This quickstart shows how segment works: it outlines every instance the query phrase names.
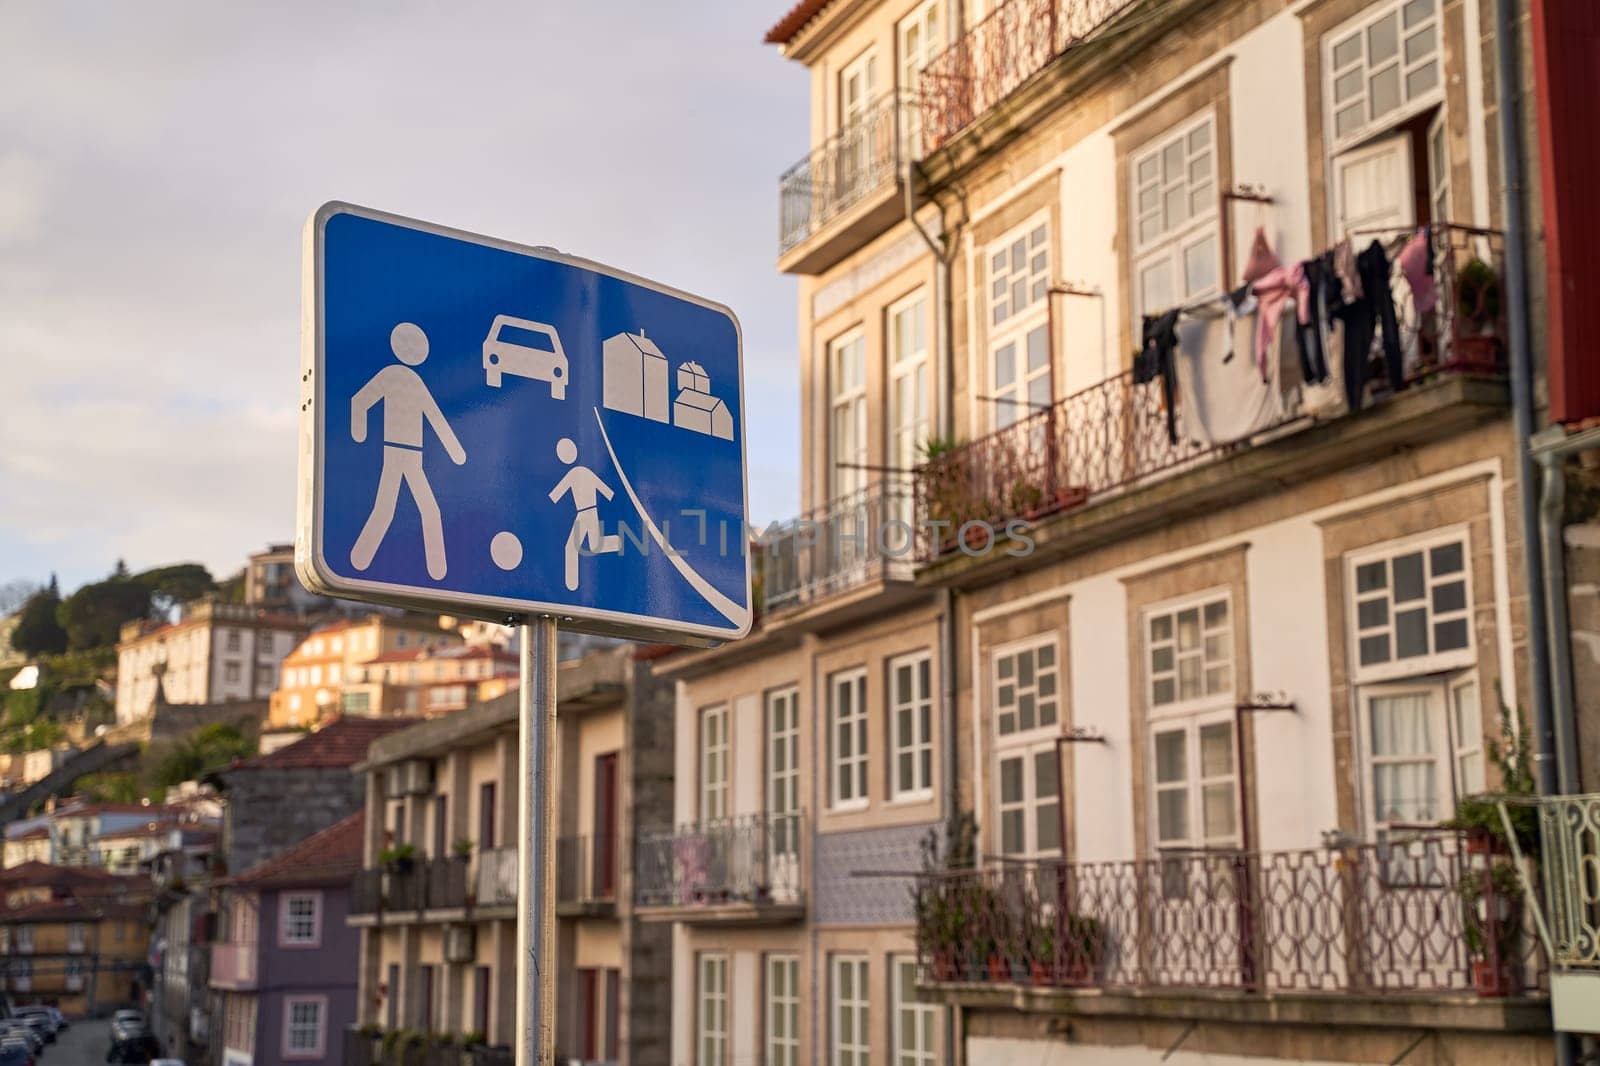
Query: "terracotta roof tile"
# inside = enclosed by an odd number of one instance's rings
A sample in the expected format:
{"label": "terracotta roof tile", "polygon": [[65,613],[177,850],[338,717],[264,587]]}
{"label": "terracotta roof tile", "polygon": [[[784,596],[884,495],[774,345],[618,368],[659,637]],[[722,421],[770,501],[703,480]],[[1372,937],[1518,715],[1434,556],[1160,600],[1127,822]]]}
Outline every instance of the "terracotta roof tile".
{"label": "terracotta roof tile", "polygon": [[363,858],[364,812],[358,812],[332,826],[313,835],[287,851],[252,868],[231,879],[232,884],[257,888],[328,883],[342,883],[349,880],[361,867]]}
{"label": "terracotta roof tile", "polygon": [[764,40],[767,44],[786,45],[833,1],[831,0],[799,0],[767,33]]}
{"label": "terracotta roof tile", "polygon": [[348,768],[363,760],[372,741],[401,728],[416,724],[416,720],[408,718],[372,718],[356,716],[339,716],[322,728],[293,743],[270,753],[240,762],[224,770],[223,774],[252,769]]}
{"label": "terracotta roof tile", "polygon": [[145,917],[145,907],[140,903],[121,901],[67,898],[39,902],[15,908],[0,909],[0,923],[58,921],[104,920],[108,918],[135,919]]}
{"label": "terracotta roof tile", "polygon": [[103,885],[122,877],[99,868],[57,865],[35,861],[30,861],[0,870],[0,885],[8,885],[69,886],[77,884],[90,884]]}

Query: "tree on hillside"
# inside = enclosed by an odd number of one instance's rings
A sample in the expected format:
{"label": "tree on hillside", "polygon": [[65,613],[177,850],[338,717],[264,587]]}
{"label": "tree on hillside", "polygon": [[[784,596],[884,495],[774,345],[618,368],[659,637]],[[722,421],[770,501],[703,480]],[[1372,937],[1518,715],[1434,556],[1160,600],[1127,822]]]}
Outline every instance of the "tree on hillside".
{"label": "tree on hillside", "polygon": [[53,574],[49,585],[28,597],[18,613],[18,623],[11,636],[12,647],[30,657],[61,653],[68,648],[68,635],[56,617],[61,604],[58,586]]}
{"label": "tree on hillside", "polygon": [[138,574],[132,579],[148,588],[151,598],[150,606],[153,617],[166,618],[174,608],[213,592],[217,586],[206,566],[194,563],[183,563],[149,569]]}
{"label": "tree on hillside", "polygon": [[245,758],[255,753],[256,745],[233,724],[219,722],[202,726],[176,741],[161,757],[155,767],[154,782],[157,786],[168,787],[197,778],[208,771],[220,768],[238,758]]}
{"label": "tree on hillside", "polygon": [[151,594],[146,586],[127,577],[114,575],[106,580],[83,586],[61,602],[56,616],[67,636],[67,647],[78,650],[117,644],[121,625],[129,621],[145,618],[149,613]]}

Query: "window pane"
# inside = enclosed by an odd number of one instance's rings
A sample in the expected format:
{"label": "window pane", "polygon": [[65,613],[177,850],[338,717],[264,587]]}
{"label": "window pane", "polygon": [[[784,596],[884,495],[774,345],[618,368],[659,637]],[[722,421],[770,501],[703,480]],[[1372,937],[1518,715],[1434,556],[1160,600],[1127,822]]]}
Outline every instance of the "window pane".
{"label": "window pane", "polygon": [[1011,260],[1010,267],[1013,272],[1019,272],[1023,270],[1026,259],[1026,244],[1020,237],[1011,247]]}
{"label": "window pane", "polygon": [[1431,25],[1421,31],[1407,38],[1405,44],[1406,63],[1411,64],[1425,57],[1434,51],[1437,45],[1435,28]]}
{"label": "window pane", "polygon": [[1166,672],[1172,670],[1174,651],[1170,644],[1153,649],[1151,656],[1151,662],[1152,670],[1156,672]]}
{"label": "window pane", "polygon": [[1024,834],[1025,822],[1025,813],[1023,809],[1017,808],[1002,812],[1001,821],[1002,836],[1001,847],[1004,854],[1022,854],[1025,850]]}
{"label": "window pane", "polygon": [[1434,547],[1430,552],[1430,565],[1432,574],[1436,577],[1461,571],[1463,567],[1463,545],[1459,542]]}
{"label": "window pane", "polygon": [[1155,738],[1156,760],[1156,779],[1158,783],[1170,783],[1181,782],[1186,779],[1186,736],[1181,730],[1156,734]]}
{"label": "window pane", "polygon": [[1204,123],[1188,134],[1188,148],[1191,153],[1197,152],[1209,146],[1211,138],[1211,129],[1209,123]]}
{"label": "window pane", "polygon": [[1388,662],[1390,658],[1389,641],[1387,634],[1360,638],[1359,647],[1359,656],[1361,665],[1372,665]]}
{"label": "window pane", "polygon": [[1202,693],[1201,659],[1194,657],[1179,660],[1179,699],[1184,700],[1198,698]]}
{"label": "window pane", "polygon": [[1030,371],[1041,369],[1048,365],[1049,360],[1048,343],[1048,328],[1042,326],[1030,332],[1027,336],[1027,366]]}
{"label": "window pane", "polygon": [[1015,659],[1011,656],[1002,656],[997,661],[997,676],[1002,679],[1009,678],[1013,675]]}
{"label": "window pane", "polygon": [[1154,182],[1158,176],[1159,158],[1153,154],[1138,162],[1137,171],[1137,181],[1142,186]]}
{"label": "window pane", "polygon": [[1433,89],[1438,83],[1437,62],[1431,60],[1407,74],[1406,83],[1406,90],[1408,98],[1415,98]]}
{"label": "window pane", "polygon": [[1410,0],[1405,5],[1402,13],[1404,26],[1409,29],[1433,13],[1434,0]]}
{"label": "window pane", "polygon": [[1384,599],[1372,599],[1358,603],[1357,611],[1358,617],[1358,628],[1365,629],[1385,625],[1388,620],[1388,602]]}
{"label": "window pane", "polygon": [[1157,796],[1158,820],[1158,839],[1162,841],[1182,841],[1188,837],[1188,812],[1187,808],[1188,792],[1183,789],[1160,790]]}
{"label": "window pane", "polygon": [[1170,678],[1155,680],[1152,689],[1152,699],[1154,704],[1159,706],[1173,702],[1175,698],[1175,682]]}
{"label": "window pane", "polygon": [[1008,343],[995,352],[994,367],[994,377],[996,388],[1002,388],[1009,386],[1015,382],[1016,374],[1016,351],[1014,343]]}
{"label": "window pane", "polygon": [[1465,618],[1439,623],[1434,626],[1435,650],[1440,652],[1465,649],[1468,645],[1468,624]]}
{"label": "window pane", "polygon": [[1185,156],[1184,145],[1180,140],[1167,146],[1162,152],[1162,169],[1164,182],[1169,183],[1180,181],[1184,173]]}
{"label": "window pane", "polygon": [[1395,64],[1369,78],[1369,103],[1373,116],[1380,116],[1399,107],[1400,101],[1400,68]]}
{"label": "window pane", "polygon": [[1347,66],[1359,60],[1361,53],[1361,38],[1359,34],[1354,34],[1334,44],[1332,52],[1334,69],[1339,69]]}
{"label": "window pane", "polygon": [[1184,254],[1186,288],[1185,293],[1188,298],[1198,295],[1215,286],[1217,275],[1216,247],[1214,238],[1208,237],[1185,249]]}
{"label": "window pane", "polygon": [[1364,120],[1364,110],[1361,103],[1356,103],[1339,110],[1336,114],[1336,135],[1345,136],[1361,128]]}
{"label": "window pane", "polygon": [[1424,595],[1424,575],[1422,554],[1418,552],[1398,557],[1393,561],[1394,577],[1394,599],[1397,604],[1422,599]]}
{"label": "window pane", "polygon": [[1466,605],[1466,591],[1464,582],[1450,582],[1434,586],[1432,599],[1433,609],[1435,613],[1446,613],[1464,609]]}
{"label": "window pane", "polygon": [[1042,224],[1032,231],[1029,237],[1029,243],[1030,247],[1036,248],[1044,243],[1046,236],[1046,226]]}
{"label": "window pane", "polygon": [[1213,630],[1226,625],[1228,620],[1228,604],[1226,600],[1219,600],[1205,605],[1204,610],[1204,624],[1206,629]]}
{"label": "window pane", "polygon": [[1055,645],[1047,643],[1035,649],[1035,661],[1041,670],[1054,666],[1055,652]]}
{"label": "window pane", "polygon": [[1375,766],[1373,770],[1374,797],[1378,818],[1383,821],[1416,822],[1430,822],[1438,819],[1436,800],[1436,767],[1432,761],[1409,761]]}
{"label": "window pane", "polygon": [[1171,229],[1183,223],[1188,216],[1188,205],[1185,187],[1181,183],[1168,187],[1163,197],[1163,220],[1166,228]]}
{"label": "window pane", "polygon": [[1039,704],[1039,726],[1046,726],[1055,725],[1057,718],[1055,700],[1041,700]]}
{"label": "window pane", "polygon": [[1034,758],[1035,784],[1035,796],[1040,799],[1055,797],[1059,792],[1059,782],[1056,750],[1052,747],[1035,753]]}
{"label": "window pane", "polygon": [[1342,104],[1357,94],[1360,90],[1363,82],[1363,78],[1360,70],[1356,69],[1345,73],[1337,78],[1334,83],[1334,99],[1337,104]]}
{"label": "window pane", "polygon": [[1426,655],[1428,651],[1427,632],[1427,612],[1421,608],[1413,610],[1397,612],[1395,618],[1396,657],[1402,659]]}
{"label": "window pane", "polygon": [[1222,722],[1204,726],[1199,730],[1201,776],[1207,778],[1232,774],[1234,749],[1231,723]]}
{"label": "window pane", "polygon": [[1019,758],[1008,758],[1001,761],[1000,767],[1001,787],[1001,802],[1007,804],[1023,802],[1023,761]]}
{"label": "window pane", "polygon": [[1381,19],[1369,27],[1367,34],[1368,44],[1368,65],[1376,66],[1396,54],[1398,47],[1398,27],[1396,17],[1392,14]]}
{"label": "window pane", "polygon": [[1191,608],[1180,612],[1177,616],[1178,647],[1180,651],[1191,651],[1198,647],[1200,635],[1199,610]]}
{"label": "window pane", "polygon": [[1233,786],[1229,784],[1206,785],[1202,790],[1202,814],[1204,835],[1208,841],[1232,837],[1236,830],[1236,811]]}
{"label": "window pane", "polygon": [[1170,615],[1162,615],[1151,618],[1151,639],[1158,642],[1171,640],[1172,631],[1172,620]]}
{"label": "window pane", "polygon": [[1457,745],[1466,748],[1478,747],[1483,743],[1481,717],[1476,684],[1470,683],[1457,687],[1453,693],[1453,711],[1456,728]]}
{"label": "window pane", "polygon": [[1059,802],[1040,803],[1035,810],[1035,826],[1037,845],[1037,850],[1041,852],[1052,852],[1059,851],[1061,846],[1059,817],[1060,813]]}
{"label": "window pane", "polygon": [[1432,755],[1436,750],[1428,697],[1421,694],[1374,697],[1371,702],[1371,746],[1373,755],[1377,757],[1424,754]]}

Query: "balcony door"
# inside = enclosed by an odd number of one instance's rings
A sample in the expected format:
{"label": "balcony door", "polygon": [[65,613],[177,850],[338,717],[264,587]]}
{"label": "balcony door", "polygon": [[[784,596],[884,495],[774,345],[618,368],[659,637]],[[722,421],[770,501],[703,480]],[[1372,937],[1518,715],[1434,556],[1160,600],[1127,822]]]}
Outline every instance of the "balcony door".
{"label": "balcony door", "polygon": [[613,899],[616,893],[618,820],[617,786],[618,780],[618,755],[613,752],[596,756],[594,769],[593,858],[594,865],[592,880],[595,899]]}
{"label": "balcony door", "polygon": [[899,69],[899,88],[903,96],[901,106],[901,134],[905,159],[911,159],[921,155],[922,86],[921,81],[922,70],[943,47],[943,29],[940,19],[944,0],[927,0],[897,25],[897,54]]}
{"label": "balcony door", "polygon": [[829,501],[822,527],[816,531],[809,580],[813,582],[844,581],[849,570],[863,561],[875,532],[869,528],[869,516],[864,495],[867,484],[868,440],[868,418],[865,373],[865,333],[859,329],[830,344],[829,375],[830,400]]}
{"label": "balcony door", "polygon": [[767,694],[767,840],[771,890],[776,902],[792,901],[798,893],[799,881],[800,813],[798,792],[799,770],[798,690],[792,688]]}
{"label": "balcony door", "polygon": [[878,134],[872,113],[876,95],[876,54],[868,51],[845,67],[840,76],[839,87],[839,120],[840,140],[838,193],[833,205],[836,210],[850,204],[875,183],[874,169],[878,153]]}

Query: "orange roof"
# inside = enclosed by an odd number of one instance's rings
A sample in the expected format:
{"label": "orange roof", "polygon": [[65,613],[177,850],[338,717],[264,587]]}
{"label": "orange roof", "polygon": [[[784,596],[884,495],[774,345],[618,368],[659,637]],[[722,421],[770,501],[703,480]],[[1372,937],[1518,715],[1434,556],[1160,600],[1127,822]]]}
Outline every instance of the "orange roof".
{"label": "orange roof", "polygon": [[37,902],[14,908],[0,909],[0,923],[60,921],[73,921],[115,919],[137,919],[145,916],[145,907],[138,903],[119,901],[65,898]]}
{"label": "orange roof", "polygon": [[412,718],[378,718],[337,716],[322,728],[270,753],[237,763],[223,770],[223,774],[252,769],[347,768],[363,760],[371,743],[378,738],[396,730],[417,723]]}
{"label": "orange roof", "polygon": [[231,884],[260,888],[329,883],[340,884],[347,882],[362,865],[362,847],[365,821],[364,812],[358,812],[314,835],[287,851],[252,868],[231,879]]}
{"label": "orange roof", "polygon": [[49,835],[49,828],[45,825],[40,825],[26,831],[6,838],[9,841],[23,841],[41,839],[48,839]]}
{"label": "orange roof", "polygon": [[36,861],[31,861],[0,870],[0,885],[9,886],[15,885],[62,886],[92,883],[99,885],[107,884],[109,879],[118,879],[123,876],[92,867],[57,865]]}
{"label": "orange roof", "polygon": [[816,17],[827,7],[831,0],[799,0],[767,33],[763,41],[769,44],[786,45],[791,41]]}

